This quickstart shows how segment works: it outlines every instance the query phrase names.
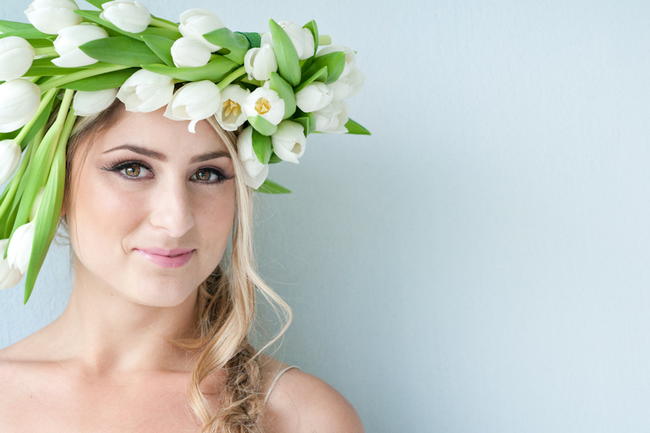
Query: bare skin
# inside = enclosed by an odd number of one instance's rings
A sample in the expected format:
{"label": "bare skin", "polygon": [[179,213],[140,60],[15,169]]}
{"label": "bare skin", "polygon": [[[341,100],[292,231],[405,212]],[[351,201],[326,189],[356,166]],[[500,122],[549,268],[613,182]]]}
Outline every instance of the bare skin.
{"label": "bare skin", "polygon": [[[235,207],[234,170],[231,158],[222,156],[199,162],[191,162],[192,157],[211,152],[229,153],[207,121],[198,122],[195,135],[187,131],[187,122],[164,118],[162,109],[150,113],[123,112],[118,122],[92,143],[87,159],[82,164],[79,152],[72,166],[71,197],[65,197],[63,213],[68,219],[73,260],[73,289],[66,309],[53,323],[0,352],[0,431],[7,433],[32,431],[42,433],[78,432],[89,433],[170,433],[197,432],[198,425],[185,399],[193,360],[165,340],[189,334],[198,287],[222,258],[232,229]],[[359,433],[363,431],[355,410],[336,390],[316,377],[292,368],[276,383],[261,422],[269,433],[316,432]],[[163,268],[135,252],[134,248],[195,248],[191,261],[178,268]],[[262,356],[263,391],[267,390],[275,373],[287,365],[269,356]],[[166,162],[128,150],[106,151],[128,142],[166,155]],[[224,377],[218,373],[203,389],[214,394],[209,403],[216,404]],[[106,170],[117,162],[134,161],[144,165],[129,165],[117,171]]]}

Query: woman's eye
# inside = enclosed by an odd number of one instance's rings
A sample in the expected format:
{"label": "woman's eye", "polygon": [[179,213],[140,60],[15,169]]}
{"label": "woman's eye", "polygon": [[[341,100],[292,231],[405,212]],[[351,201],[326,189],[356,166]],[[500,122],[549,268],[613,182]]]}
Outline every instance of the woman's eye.
{"label": "woman's eye", "polygon": [[[111,171],[120,173],[121,176],[128,179],[137,180],[143,180],[147,178],[139,176],[143,168],[146,170],[150,171],[150,168],[140,162],[128,161],[129,162],[118,163],[110,167],[102,167],[105,169]],[[196,178],[198,183],[211,184],[217,184],[231,178],[224,176],[220,170],[214,168],[207,167],[199,169],[196,173],[198,176],[193,175],[192,178]]]}

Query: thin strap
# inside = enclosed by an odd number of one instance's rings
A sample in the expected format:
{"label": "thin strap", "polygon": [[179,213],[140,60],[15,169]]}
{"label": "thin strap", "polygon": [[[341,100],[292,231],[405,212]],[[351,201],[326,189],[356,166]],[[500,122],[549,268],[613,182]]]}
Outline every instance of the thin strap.
{"label": "thin strap", "polygon": [[266,404],[274,387],[281,375],[287,371],[292,368],[296,368],[299,369],[301,368],[295,365],[290,365],[282,370],[278,373],[277,373],[272,382],[267,392],[264,402],[264,404]]}

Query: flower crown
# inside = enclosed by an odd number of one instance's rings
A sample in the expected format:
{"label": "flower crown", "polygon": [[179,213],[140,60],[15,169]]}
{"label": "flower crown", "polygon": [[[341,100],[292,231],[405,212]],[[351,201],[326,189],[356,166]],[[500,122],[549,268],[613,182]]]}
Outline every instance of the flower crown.
{"label": "flower crown", "polygon": [[66,147],[77,116],[90,116],[108,108],[116,98],[123,102],[127,111],[150,112],[166,106],[164,117],[188,121],[188,131],[194,134],[197,121],[213,117],[224,130],[237,132],[237,154],[245,169],[243,175],[246,184],[257,191],[267,193],[290,193],[288,189],[267,178],[270,164],[282,161],[298,163],[305,150],[306,136],[311,133],[371,134],[366,128],[348,117],[345,99],[358,92],[364,78],[356,65],[356,52],[346,46],[332,46],[330,36],[320,35],[315,20],[301,26],[291,22],[269,20],[269,33],[231,31],[210,11],[196,8],[183,11],[178,23],[154,16],[135,0],[86,0],[100,10],[79,10],[74,0],[34,0],[25,11],[30,24],[0,20],[0,162],[0,184],[12,179],[0,196],[0,288],[13,287],[26,274],[24,304],[28,299],[57,227],[63,199]]}

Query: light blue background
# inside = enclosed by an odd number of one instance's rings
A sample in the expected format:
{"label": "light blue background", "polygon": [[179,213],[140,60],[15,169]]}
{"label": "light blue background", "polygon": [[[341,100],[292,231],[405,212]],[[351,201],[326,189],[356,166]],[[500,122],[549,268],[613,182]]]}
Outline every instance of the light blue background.
{"label": "light blue background", "polygon": [[[649,185],[650,89],[650,5],[643,1],[416,1],[382,2],[358,1],[300,2],[284,0],[247,3],[194,1],[191,6],[212,9],[234,30],[266,31],[268,17],[304,23],[316,18],[321,32],[358,51],[358,63],[366,75],[365,87],[349,100],[350,116],[372,130],[373,136],[311,135],[300,165],[274,164],[270,177],[293,190],[293,195],[258,197],[257,253],[265,279],[294,307],[295,319],[276,355],[333,385],[358,409],[368,432],[514,433],[529,432],[647,432],[650,395]],[[0,345],[5,346],[41,328],[62,312],[69,292],[68,250],[53,247],[28,306],[22,304],[22,286],[1,292]],[[175,20],[187,6],[179,1],[141,1],[156,15]],[[23,21],[27,2],[0,5],[1,18]]]}

